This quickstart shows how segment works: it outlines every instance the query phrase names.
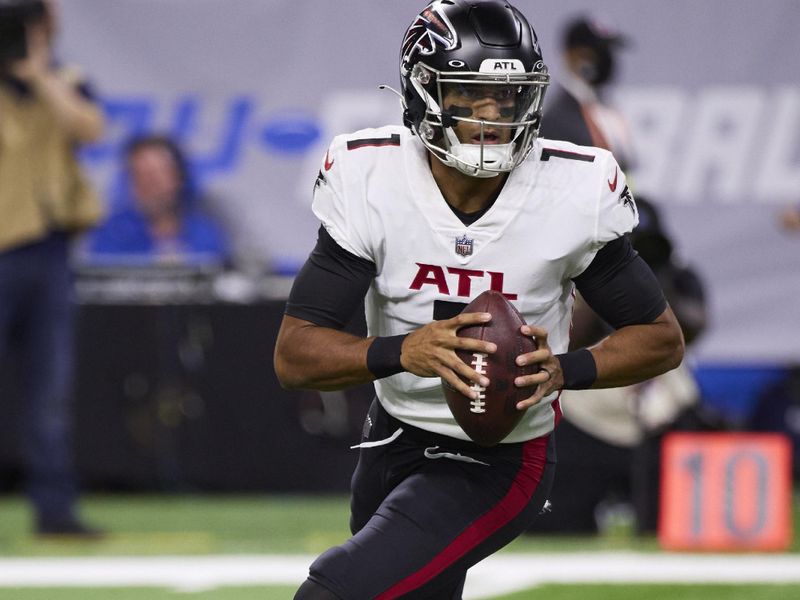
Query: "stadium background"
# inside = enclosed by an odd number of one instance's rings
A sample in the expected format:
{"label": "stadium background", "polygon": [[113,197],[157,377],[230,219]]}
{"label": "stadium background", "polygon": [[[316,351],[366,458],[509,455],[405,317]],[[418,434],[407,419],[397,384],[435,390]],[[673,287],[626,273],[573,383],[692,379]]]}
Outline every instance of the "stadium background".
{"label": "stadium background", "polygon": [[[238,242],[239,253],[277,269],[291,269],[304,260],[318,227],[309,210],[310,190],[330,137],[341,132],[400,120],[396,96],[376,88],[381,82],[398,87],[398,42],[419,3],[389,1],[328,3],[257,0],[214,1],[210,0],[72,0],[64,4],[63,55],[87,67],[103,97],[111,122],[107,140],[86,153],[91,169],[102,183],[115,173],[119,143],[137,129],[153,127],[176,133],[189,144],[201,175],[219,195]],[[747,0],[692,2],[616,0],[599,5],[598,12],[634,41],[622,56],[617,99],[631,119],[640,163],[634,172],[636,191],[650,196],[668,210],[667,220],[683,254],[696,264],[710,284],[713,324],[695,352],[701,361],[777,363],[800,359],[800,345],[788,324],[800,322],[800,306],[786,299],[797,297],[797,240],[784,238],[776,232],[776,208],[800,197],[799,129],[800,95],[797,72],[800,41],[795,34],[800,17],[793,0],[775,0],[764,6]],[[519,6],[531,19],[540,35],[544,55],[557,78],[559,71],[558,32],[565,19],[588,5],[576,0],[555,3],[521,0]]]}
{"label": "stadium background", "polygon": [[[379,83],[398,86],[397,57],[401,34],[422,3],[405,1],[175,0],[63,0],[60,54],[87,68],[110,120],[106,139],[84,151],[85,164],[107,198],[115,198],[120,144],[135,132],[152,129],[174,133],[191,150],[195,171],[216,199],[215,209],[233,234],[238,268],[249,274],[291,276],[313,244],[317,225],[309,209],[311,187],[330,138],[338,132],[400,120],[396,96],[376,90]],[[680,253],[696,265],[708,286],[712,324],[691,354],[708,403],[744,427],[771,383],[800,361],[799,239],[780,232],[777,215],[783,205],[800,201],[800,12],[795,1],[708,0],[704,1],[609,0],[600,7],[576,0],[542,2],[516,1],[539,33],[545,58],[558,78],[558,32],[568,17],[589,7],[628,35],[634,43],[622,56],[615,100],[631,120],[639,161],[632,174],[636,191],[658,201]],[[221,490],[342,492],[353,460],[345,449],[370,392],[364,388],[348,394],[347,412],[331,410],[340,397],[280,393],[271,374],[270,356],[287,279],[264,279],[271,286],[259,303],[217,306],[191,301],[163,306],[89,302],[83,307],[79,411],[79,456],[84,477],[102,489],[200,493]],[[199,499],[186,501],[187,513],[198,520],[185,522],[157,499],[150,511],[105,499],[89,505],[108,527],[128,532],[89,554],[318,551],[345,531],[296,528],[275,546],[253,534],[224,534],[246,530],[247,526],[206,523],[207,513],[192,511]],[[24,511],[14,499],[2,502],[0,548],[4,555],[86,553],[85,549],[40,547],[27,540],[18,522]],[[636,540],[576,543],[574,548],[641,550]],[[6,420],[0,455],[13,457],[13,435]],[[233,509],[258,520],[261,502]],[[174,344],[181,356],[158,356],[152,349]],[[186,368],[186,355],[201,348],[199,368]],[[163,372],[156,399],[148,376]],[[787,427],[800,427],[799,411],[786,416]],[[121,510],[141,514],[142,522],[124,520]],[[321,508],[297,504],[310,516]]]}
{"label": "stadium background", "polygon": [[[309,209],[310,189],[330,138],[337,133],[400,120],[397,98],[377,84],[398,85],[397,42],[417,7],[406,2],[355,2],[346,4],[244,0],[227,3],[207,0],[82,0],[64,3],[63,55],[87,67],[101,94],[110,122],[106,139],[84,152],[91,173],[113,203],[120,144],[137,130],[152,129],[174,133],[191,149],[197,174],[215,198],[215,211],[232,232],[239,267],[246,272],[294,273],[314,242],[317,224]],[[707,285],[710,326],[691,352],[706,403],[737,425],[747,426],[766,390],[781,379],[787,367],[800,362],[796,323],[800,323],[797,239],[779,230],[779,209],[800,199],[800,89],[796,77],[800,42],[792,33],[800,20],[794,1],[773,1],[765,8],[748,0],[662,3],[617,0],[604,3],[596,12],[630,37],[632,45],[622,53],[615,99],[630,119],[639,163],[631,172],[635,191],[662,205],[668,230],[676,240],[678,253],[695,267]],[[585,2],[574,0],[557,3],[519,2],[540,34],[544,55],[557,79],[561,69],[557,37],[566,19],[586,8]]]}

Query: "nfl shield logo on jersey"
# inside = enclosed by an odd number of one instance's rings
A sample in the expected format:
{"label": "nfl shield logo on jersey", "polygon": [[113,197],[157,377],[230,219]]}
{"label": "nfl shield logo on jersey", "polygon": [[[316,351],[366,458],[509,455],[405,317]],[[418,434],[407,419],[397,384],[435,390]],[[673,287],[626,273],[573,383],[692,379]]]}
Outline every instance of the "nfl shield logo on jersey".
{"label": "nfl shield logo on jersey", "polygon": [[455,243],[455,251],[457,255],[464,256],[470,256],[473,252],[473,248],[474,240],[469,238],[464,233],[464,236],[456,238]]}

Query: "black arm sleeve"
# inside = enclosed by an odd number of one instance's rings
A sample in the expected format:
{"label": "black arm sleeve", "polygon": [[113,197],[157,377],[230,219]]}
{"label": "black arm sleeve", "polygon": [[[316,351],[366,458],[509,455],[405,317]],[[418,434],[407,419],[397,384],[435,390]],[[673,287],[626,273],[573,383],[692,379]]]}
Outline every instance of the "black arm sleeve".
{"label": "black arm sleeve", "polygon": [[573,280],[577,288],[591,308],[614,329],[628,325],[649,323],[655,320],[668,306],[658,281],[648,265],[635,251],[627,237],[622,237],[607,243],[597,254],[587,269]]}
{"label": "black arm sleeve", "polygon": [[285,314],[323,326],[342,330],[350,321],[359,307],[377,271],[374,263],[350,253],[337,244],[323,226],[319,228],[317,243],[295,280],[285,310]]}

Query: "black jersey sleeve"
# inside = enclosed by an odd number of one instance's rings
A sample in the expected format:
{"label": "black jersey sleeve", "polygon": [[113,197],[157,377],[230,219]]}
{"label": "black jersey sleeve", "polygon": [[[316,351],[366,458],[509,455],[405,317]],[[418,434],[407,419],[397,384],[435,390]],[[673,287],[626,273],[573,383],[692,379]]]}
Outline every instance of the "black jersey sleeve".
{"label": "black jersey sleeve", "polygon": [[320,227],[316,245],[295,280],[285,310],[285,314],[311,322],[321,326],[342,329],[348,324],[358,309],[377,271],[374,263],[351,253],[341,247],[330,235],[324,227]]}
{"label": "black jersey sleeve", "polygon": [[612,327],[617,328],[628,325],[649,323],[655,320],[668,306],[658,281],[649,266],[636,252],[627,237],[621,237],[606,244],[597,254],[585,271],[573,279],[578,290],[592,309]]}

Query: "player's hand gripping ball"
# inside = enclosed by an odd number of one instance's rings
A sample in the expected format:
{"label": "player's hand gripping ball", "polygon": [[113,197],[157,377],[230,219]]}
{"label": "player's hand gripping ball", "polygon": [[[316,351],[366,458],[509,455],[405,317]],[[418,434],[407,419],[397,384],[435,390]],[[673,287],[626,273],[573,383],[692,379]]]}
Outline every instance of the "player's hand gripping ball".
{"label": "player's hand gripping ball", "polygon": [[486,291],[472,301],[462,312],[489,312],[493,317],[488,323],[461,328],[458,332],[459,337],[478,339],[495,343],[498,350],[493,354],[457,350],[458,357],[491,381],[487,388],[472,383],[471,388],[479,394],[475,399],[466,397],[443,381],[444,394],[448,405],[457,423],[472,440],[482,446],[492,446],[498,444],[517,426],[525,411],[516,409],[517,403],[530,397],[535,390],[515,386],[514,382],[517,377],[538,372],[538,365],[517,366],[516,359],[519,355],[536,350],[537,346],[534,338],[521,334],[520,329],[525,320],[512,304],[500,293],[495,291]]}

